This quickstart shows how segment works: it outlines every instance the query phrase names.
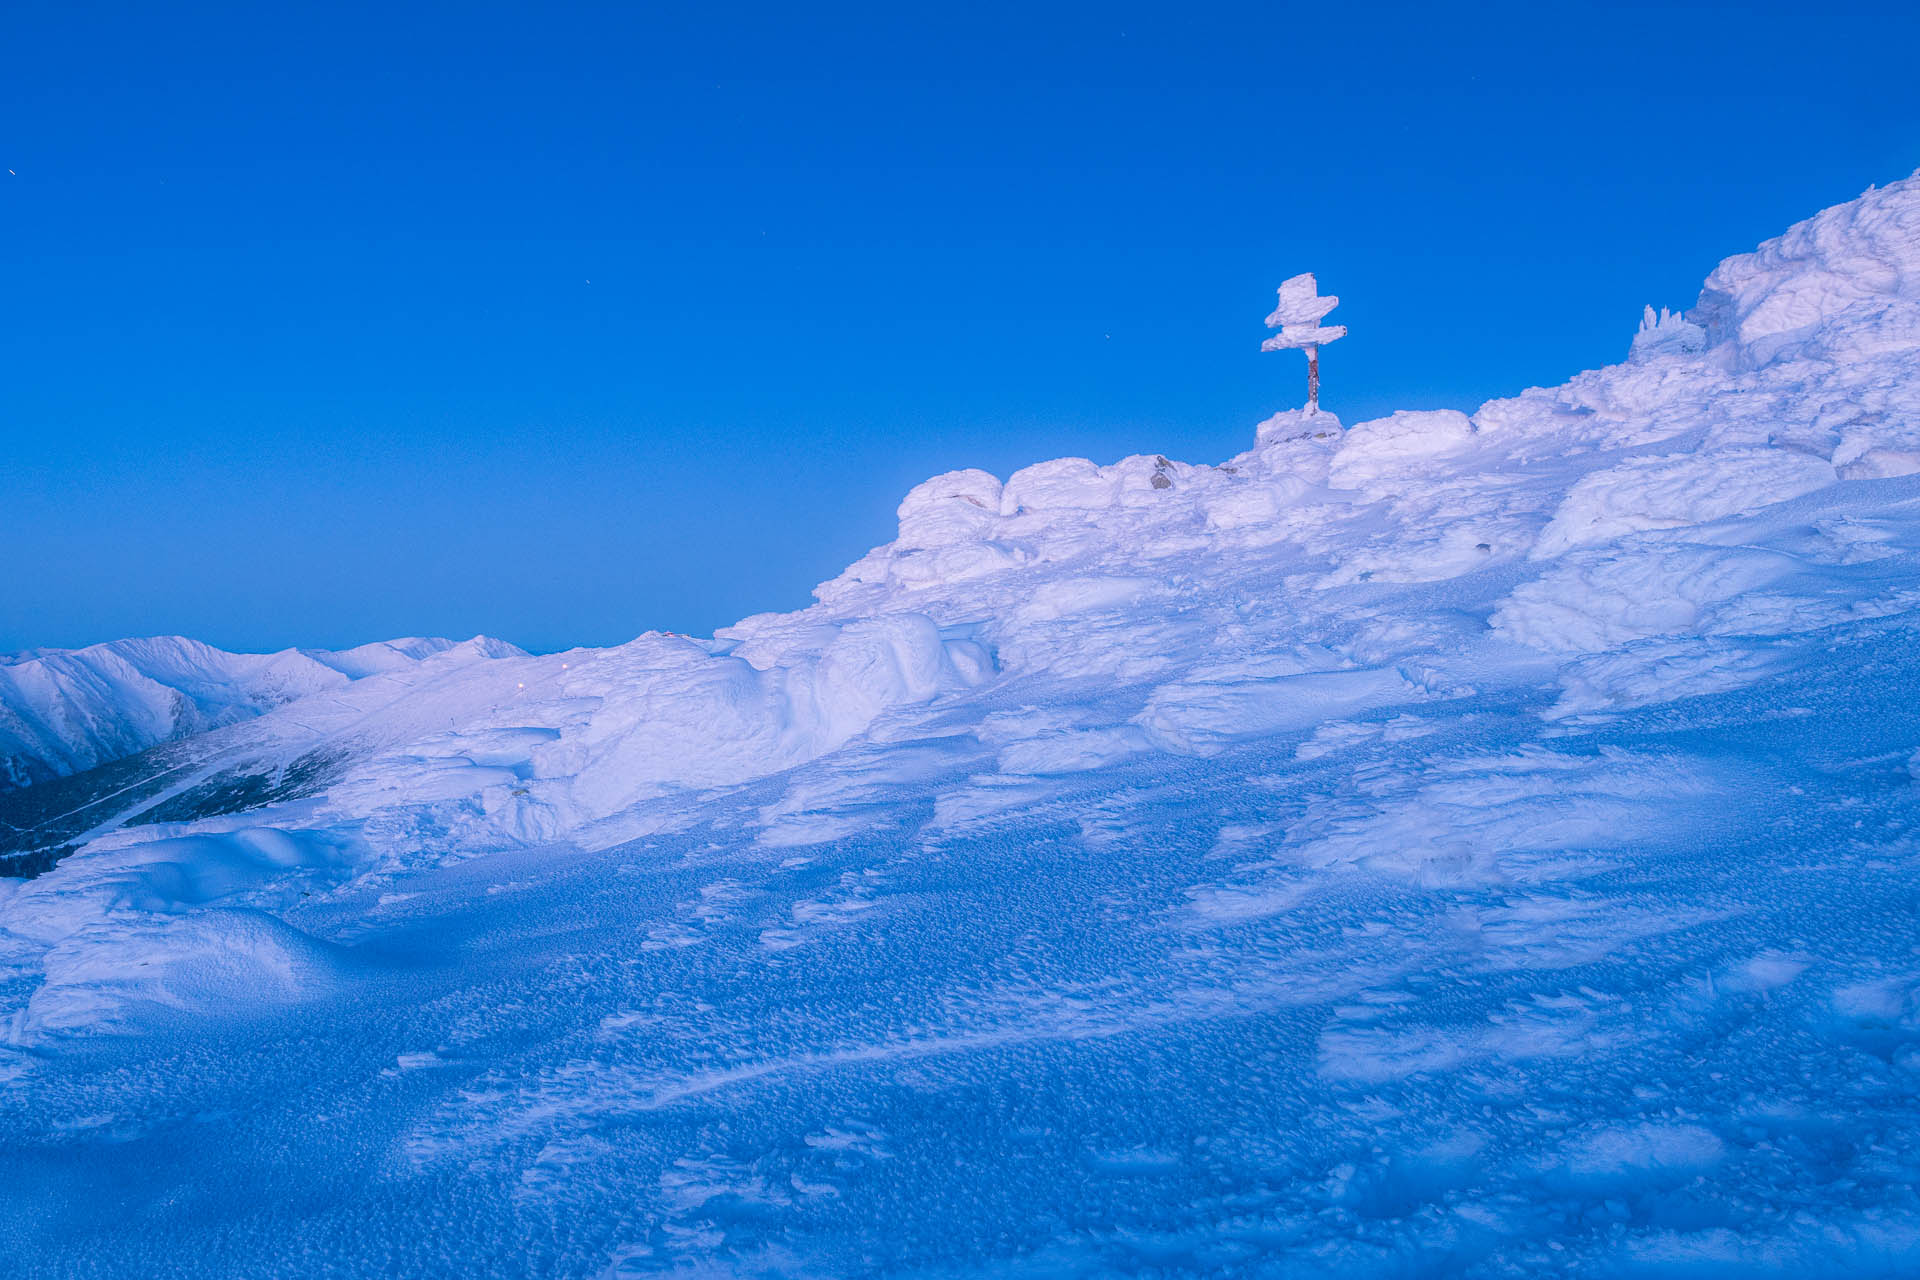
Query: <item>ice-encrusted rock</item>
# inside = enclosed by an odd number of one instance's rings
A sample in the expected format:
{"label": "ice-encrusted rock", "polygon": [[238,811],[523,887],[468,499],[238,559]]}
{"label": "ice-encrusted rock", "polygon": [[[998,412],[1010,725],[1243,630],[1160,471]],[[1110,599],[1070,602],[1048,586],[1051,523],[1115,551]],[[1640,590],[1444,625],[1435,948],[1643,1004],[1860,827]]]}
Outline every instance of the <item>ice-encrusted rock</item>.
{"label": "ice-encrusted rock", "polygon": [[1630,359],[1642,360],[1661,355],[1692,355],[1704,350],[1707,341],[1705,328],[1663,307],[1657,314],[1649,304],[1645,309],[1642,322],[1632,341]]}
{"label": "ice-encrusted rock", "polygon": [[1709,276],[1692,316],[1704,327],[1709,343],[1729,345],[1740,368],[1751,369],[1779,360],[1867,355],[1879,341],[1895,341],[1909,348],[1920,334],[1920,203],[1915,198],[1911,177],[1816,214],[1750,253],[1727,258]]}

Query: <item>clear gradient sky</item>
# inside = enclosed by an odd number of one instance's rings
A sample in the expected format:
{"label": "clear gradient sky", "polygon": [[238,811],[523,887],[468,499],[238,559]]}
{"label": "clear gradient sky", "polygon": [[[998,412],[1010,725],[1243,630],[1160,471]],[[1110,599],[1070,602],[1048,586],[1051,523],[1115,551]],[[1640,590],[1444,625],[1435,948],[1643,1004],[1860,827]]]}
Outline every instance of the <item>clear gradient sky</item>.
{"label": "clear gradient sky", "polygon": [[1248,446],[1256,420],[1301,398],[1301,357],[1257,352],[1278,281],[1313,269],[1352,335],[1324,355],[1325,404],[1351,422],[1402,407],[1462,407],[1623,357],[1642,304],[1690,305],[1711,265],[1831,203],[1920,167],[1920,4],[1698,5],[1033,4],[163,5],[9,0],[0,24],[0,566],[0,651],[177,631],[240,650],[485,632],[537,649],[619,642],[652,627],[703,633],[747,613],[804,605],[812,586],[893,533],[893,507],[912,483],[945,469],[1148,452],[1213,462]]}

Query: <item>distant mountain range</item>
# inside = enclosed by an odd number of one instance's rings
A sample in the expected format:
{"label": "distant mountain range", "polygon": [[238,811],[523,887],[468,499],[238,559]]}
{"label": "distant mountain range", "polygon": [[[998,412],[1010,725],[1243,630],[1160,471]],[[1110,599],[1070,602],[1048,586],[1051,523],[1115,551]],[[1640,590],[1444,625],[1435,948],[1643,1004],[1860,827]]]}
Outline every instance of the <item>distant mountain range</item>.
{"label": "distant mountain range", "polygon": [[230,653],[183,636],[122,639],[79,649],[38,649],[0,658],[0,792],[87,770],[163,743],[238,722],[310,694],[341,687],[372,674],[401,670],[459,647],[477,656],[521,652],[505,642],[478,637],[461,645],[440,638],[409,638],[373,643],[346,650],[291,649],[264,655]]}

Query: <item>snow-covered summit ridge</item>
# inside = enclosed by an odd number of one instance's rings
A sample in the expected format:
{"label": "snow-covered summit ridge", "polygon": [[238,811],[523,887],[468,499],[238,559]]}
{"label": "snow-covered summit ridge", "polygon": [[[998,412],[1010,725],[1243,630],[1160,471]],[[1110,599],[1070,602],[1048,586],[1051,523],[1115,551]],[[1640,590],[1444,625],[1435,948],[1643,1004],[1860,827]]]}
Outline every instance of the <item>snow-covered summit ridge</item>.
{"label": "snow-covered summit ridge", "polygon": [[[1330,670],[1437,658],[1432,622],[1412,616],[1365,637],[1350,592],[1453,580],[1490,571],[1525,579],[1485,602],[1493,637],[1559,656],[1690,634],[1713,617],[1729,581],[1704,568],[1673,582],[1672,532],[1736,518],[1847,481],[1920,471],[1915,353],[1920,347],[1920,182],[1912,177],[1825,212],[1717,268],[1687,316],[1649,315],[1629,361],[1463,412],[1405,411],[1344,429],[1333,414],[1291,409],[1260,423],[1254,448],[1218,466],[1140,455],[1104,466],[1077,457],[1040,462],[1003,480],[976,469],[943,474],[916,486],[900,505],[898,536],[816,590],[818,604],[794,614],[750,616],[705,643],[655,635],[615,649],[489,664],[421,683],[371,680],[329,716],[271,717],[264,727],[291,751],[321,724],[399,749],[429,725],[441,745],[416,757],[458,756],[459,735],[539,729],[516,776],[436,774],[432,793],[446,798],[473,781],[483,828],[517,838],[551,838],[670,790],[734,784],[832,751],[890,715],[990,681],[1041,675],[1141,685],[1142,706],[1175,697],[1152,686],[1184,669],[1318,644],[1312,664]],[[119,673],[113,692],[43,731],[48,716],[14,718],[9,754],[64,772],[133,746],[218,727],[295,697],[417,661],[423,642],[217,660],[186,642],[127,642],[189,652],[150,678],[114,645],[0,667],[0,681],[20,682],[29,667],[78,668],[62,687],[93,688],[96,666]],[[1162,744],[1188,748],[1207,736],[1163,732]],[[1736,580],[1754,592],[1774,581],[1748,573]],[[1140,723],[1170,723],[1149,708]]]}
{"label": "snow-covered summit ridge", "polygon": [[[819,590],[828,605],[873,597],[864,587],[921,588],[1076,555],[1094,545],[1114,545],[1106,513],[1126,512],[1125,525],[1223,531],[1269,510],[1268,496],[1291,508],[1317,486],[1384,497],[1431,470],[1434,483],[1498,476],[1608,450],[1642,453],[1655,443],[1711,460],[1670,468],[1679,486],[1697,495],[1708,470],[1741,472],[1696,508],[1675,494],[1637,496],[1655,468],[1638,461],[1624,474],[1588,484],[1549,536],[1550,520],[1527,532],[1545,555],[1565,550],[1595,500],[1619,511],[1618,530],[1683,523],[1698,512],[1750,509],[1759,499],[1787,497],[1814,479],[1901,474],[1920,466],[1908,357],[1920,343],[1920,177],[1910,177],[1818,214],[1754,251],[1726,259],[1711,273],[1695,306],[1684,315],[1648,308],[1629,363],[1581,374],[1564,386],[1489,402],[1471,416],[1451,411],[1403,413],[1354,426],[1331,450],[1287,448],[1340,429],[1330,414],[1312,422],[1293,410],[1260,424],[1258,448],[1216,468],[1138,455],[1104,468],[1084,459],[1053,460],[1022,469],[1004,482],[974,469],[937,476],[911,490],[899,508],[900,534]],[[1784,448],[1836,467],[1771,463],[1737,450]],[[1504,522],[1512,514],[1489,504],[1485,517]]]}
{"label": "snow-covered summit ridge", "polygon": [[[705,640],[652,633],[617,648],[532,657],[474,642],[420,659],[411,649],[230,660],[186,647],[157,680],[112,645],[91,659],[49,654],[0,669],[0,680],[68,668],[66,688],[107,688],[69,734],[30,740],[49,757],[75,760],[113,725],[133,724],[140,742],[196,732],[196,768],[143,799],[138,824],[82,832],[83,848],[13,899],[15,919],[34,918],[110,850],[121,878],[136,845],[165,861],[170,841],[251,826],[326,832],[342,874],[394,874],[435,860],[548,842],[597,849],[649,832],[683,829],[715,796],[840,758],[894,771],[887,743],[965,739],[999,787],[1029,787],[1151,753],[1207,759],[1263,741],[1396,715],[1439,716],[1462,699],[1506,691],[1558,725],[1758,682],[1824,628],[1920,608],[1920,525],[1911,516],[1920,470],[1920,331],[1913,292],[1920,182],[1910,178],[1824,214],[1718,269],[1684,322],[1710,341],[1645,344],[1628,361],[1462,412],[1408,410],[1346,428],[1330,413],[1291,409],[1260,423],[1253,448],[1217,466],[1139,455],[1105,466],[1077,457],[1037,463],[1003,480],[972,469],[916,485],[899,507],[899,535],[818,588],[808,609],[749,617]],[[859,828],[852,781],[820,791],[801,784],[762,811],[756,840],[783,846],[826,840]]]}
{"label": "snow-covered summit ridge", "polygon": [[[1184,660],[1076,635],[1131,609],[1146,615],[1177,602],[1244,595],[1252,579],[1303,619],[1345,607],[1335,593],[1364,584],[1437,582],[1499,565],[1546,564],[1591,549],[1641,565],[1633,538],[1739,516],[1837,483],[1920,471],[1913,354],[1920,345],[1920,182],[1912,177],[1828,210],[1716,268],[1686,316],[1648,313],[1630,361],[1482,405],[1476,412],[1406,411],[1344,429],[1332,414],[1287,410],[1260,424],[1254,449],[1215,467],[1141,455],[1104,466],[1077,457],[1040,462],[1001,480],[978,469],[948,473],[919,484],[899,506],[899,535],[817,589],[818,604],[797,614],[748,617],[708,644],[641,642],[599,655],[533,660],[530,670],[569,689],[599,671],[591,733],[541,755],[576,779],[604,772],[624,780],[581,810],[572,796],[561,810],[599,815],[658,786],[696,786],[776,769],[863,731],[885,707],[984,680],[990,652],[1008,675],[1042,668],[1110,678]],[[189,641],[155,639],[29,657],[0,668],[0,743],[18,778],[85,767],[142,745],[218,727],[304,695],[407,665],[448,648],[443,641],[402,641],[334,654],[224,655]],[[1543,575],[1490,609],[1496,631],[1556,653],[1579,647],[1571,637],[1626,634],[1607,611],[1643,612],[1593,592],[1574,564]],[[594,753],[645,740],[645,759],[611,766]],[[860,637],[887,637],[881,649],[845,665]],[[473,640],[459,650],[481,657],[509,652]],[[766,720],[725,729],[743,707]],[[405,688],[368,689],[384,708]],[[549,832],[570,822],[551,815],[532,826]]]}

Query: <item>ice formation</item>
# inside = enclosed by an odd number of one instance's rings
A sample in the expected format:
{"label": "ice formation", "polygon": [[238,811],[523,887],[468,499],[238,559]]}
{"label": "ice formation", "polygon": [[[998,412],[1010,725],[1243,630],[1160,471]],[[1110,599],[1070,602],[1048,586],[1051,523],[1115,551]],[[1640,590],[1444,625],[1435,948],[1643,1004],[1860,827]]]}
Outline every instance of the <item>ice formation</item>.
{"label": "ice formation", "polygon": [[1329,413],[1276,413],[1246,453],[1214,467],[1149,456],[936,476],[901,503],[898,536],[821,586],[810,609],[748,618],[707,640],[651,633],[619,648],[534,657],[484,643],[391,657],[207,658],[183,644],[20,658],[0,668],[17,787],[0,796],[0,854],[34,878],[0,879],[0,1250],[26,1274],[650,1274],[1905,1275],[1920,1271],[1920,976],[1911,929],[1920,876],[1920,176],[1865,193],[1718,267],[1685,317],[1650,315],[1627,361],[1479,407],[1399,413],[1343,430]]}
{"label": "ice formation", "polygon": [[1320,323],[1338,304],[1339,298],[1318,296],[1316,278],[1309,272],[1289,278],[1280,286],[1278,306],[1266,319],[1267,326],[1281,331],[1263,342],[1261,351],[1301,349],[1307,353],[1309,372],[1308,409],[1316,409],[1318,404],[1318,347],[1346,336],[1346,326],[1326,326]]}

